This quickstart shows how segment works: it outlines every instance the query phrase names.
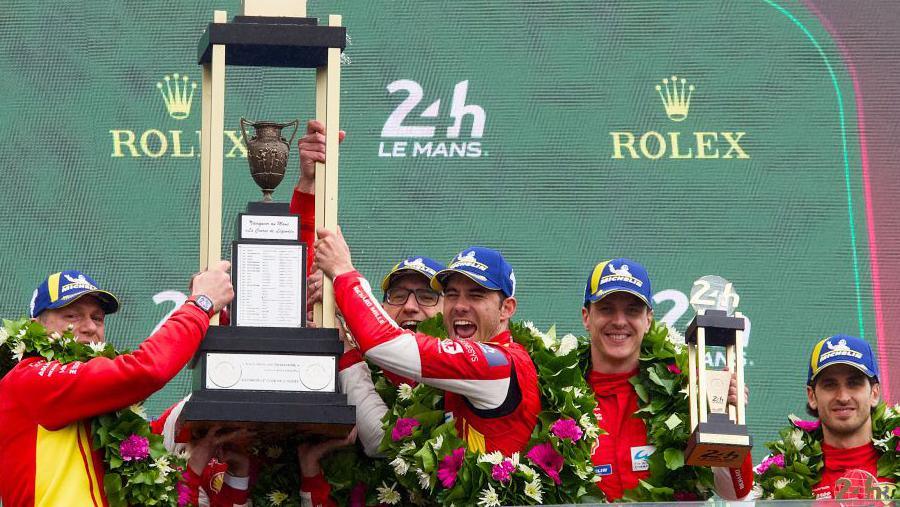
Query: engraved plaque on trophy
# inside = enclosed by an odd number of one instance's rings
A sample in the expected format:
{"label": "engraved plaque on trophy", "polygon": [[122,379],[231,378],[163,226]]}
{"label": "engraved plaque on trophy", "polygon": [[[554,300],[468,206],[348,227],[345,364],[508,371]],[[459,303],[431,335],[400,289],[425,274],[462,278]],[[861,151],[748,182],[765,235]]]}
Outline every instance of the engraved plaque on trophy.
{"label": "engraved plaque on trophy", "polygon": [[[696,466],[715,466],[740,467],[752,445],[745,421],[744,363],[743,350],[745,320],[740,312],[734,312],[740,299],[733,291],[732,284],[719,276],[705,276],[695,282],[691,295],[691,303],[697,313],[689,325],[685,337],[688,350],[690,420],[692,432],[685,453],[685,463]],[[708,346],[725,347],[727,370],[709,370],[706,363],[706,351]],[[732,373],[736,375],[737,405],[728,405],[727,400]]]}
{"label": "engraved plaque on trophy", "polygon": [[[334,327],[306,327],[307,245],[300,241],[300,221],[286,203],[273,202],[272,193],[284,177],[293,139],[300,122],[248,121],[242,118],[240,126],[246,143],[251,175],[264,194],[260,202],[251,202],[235,222],[235,239],[231,245],[232,279],[236,295],[230,306],[230,325],[219,325],[215,317],[193,361],[193,393],[177,419],[191,430],[200,430],[215,424],[253,427],[259,435],[311,434],[332,437],[346,436],[355,424],[355,409],[338,389],[337,362],[344,348]],[[315,18],[302,17],[290,3],[306,5],[300,0],[244,0],[244,13],[228,23],[225,11],[218,11],[199,41],[198,60],[204,66],[203,95],[204,114],[201,130],[201,269],[219,260],[221,253],[222,195],[225,65],[316,69],[317,106],[336,111],[340,53],[344,46],[346,32],[337,16],[330,17],[330,26],[320,26]],[[337,136],[338,114],[329,115],[317,114],[330,128],[328,135]],[[332,179],[337,177],[336,156],[328,155],[329,170],[316,171]],[[333,193],[316,191],[316,200],[330,199],[336,210],[336,184]],[[281,136],[283,127],[295,127],[289,141]],[[328,143],[330,150],[337,150],[337,140]]]}

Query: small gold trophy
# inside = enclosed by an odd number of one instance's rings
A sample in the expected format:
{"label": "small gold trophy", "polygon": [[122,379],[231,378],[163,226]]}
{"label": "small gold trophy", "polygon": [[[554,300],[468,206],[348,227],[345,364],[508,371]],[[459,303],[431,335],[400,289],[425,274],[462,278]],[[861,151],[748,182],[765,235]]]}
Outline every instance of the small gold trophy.
{"label": "small gold trophy", "polygon": [[[745,320],[741,312],[735,312],[739,298],[733,291],[731,283],[718,276],[711,275],[697,279],[691,293],[691,303],[697,313],[689,325],[685,337],[688,349],[690,421],[692,430],[685,453],[687,464],[697,466],[713,466],[740,467],[752,446],[745,419],[744,359],[743,351]],[[707,346],[725,347],[726,351],[726,370],[708,370],[705,359]],[[727,404],[728,392],[732,373],[736,373],[737,406]]]}

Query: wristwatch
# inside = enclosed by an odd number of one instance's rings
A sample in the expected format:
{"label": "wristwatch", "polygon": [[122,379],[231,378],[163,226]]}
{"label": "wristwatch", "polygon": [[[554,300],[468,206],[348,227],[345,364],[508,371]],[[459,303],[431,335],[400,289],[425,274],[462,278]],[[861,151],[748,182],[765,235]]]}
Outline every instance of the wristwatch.
{"label": "wristwatch", "polygon": [[192,296],[186,300],[186,303],[190,303],[196,306],[205,312],[206,312],[209,317],[212,317],[215,313],[213,309],[214,305],[211,299],[205,295],[200,295]]}

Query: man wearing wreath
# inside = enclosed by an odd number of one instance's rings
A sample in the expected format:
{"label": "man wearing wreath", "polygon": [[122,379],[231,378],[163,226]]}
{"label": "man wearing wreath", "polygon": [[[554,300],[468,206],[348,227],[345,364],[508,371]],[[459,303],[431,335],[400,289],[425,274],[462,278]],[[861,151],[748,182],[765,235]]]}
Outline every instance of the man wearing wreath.
{"label": "man wearing wreath", "polygon": [[[630,381],[638,372],[642,341],[650,329],[653,321],[651,281],[644,267],[633,260],[620,258],[598,263],[589,274],[585,288],[582,312],[583,325],[590,335],[590,358],[591,368],[588,379],[593,388],[598,405],[595,413],[600,427],[607,432],[598,436],[592,458],[596,472],[601,478],[597,485],[610,501],[621,498],[627,490],[637,487],[640,481],[649,478],[649,457],[655,452],[664,452],[650,444],[644,419],[635,414],[639,407],[638,394]],[[752,488],[752,463],[749,455],[740,469],[713,467],[717,494],[728,500],[746,496]],[[729,403],[736,404],[736,388],[733,379],[729,394]],[[681,492],[694,496],[698,492]]]}
{"label": "man wearing wreath", "polygon": [[[0,499],[8,506],[51,505],[92,506],[108,505],[104,491],[104,464],[91,435],[91,419],[141,402],[173,378],[193,356],[209,325],[209,318],[230,302],[234,295],[228,272],[229,262],[223,263],[195,277],[191,296],[183,307],[172,314],[159,330],[146,339],[135,352],[114,357],[95,357],[87,361],[61,362],[27,354],[0,381],[0,467],[4,472],[0,478]],[[100,346],[105,342],[105,318],[119,309],[119,303],[113,294],[99,288],[93,279],[78,271],[71,270],[52,274],[34,290],[29,316],[42,324],[53,340],[71,329],[77,342]]]}
{"label": "man wearing wreath", "polygon": [[498,450],[507,455],[524,450],[541,410],[535,367],[524,348],[511,340],[508,324],[516,309],[515,278],[511,267],[499,252],[484,247],[473,247],[460,252],[445,270],[439,271],[432,281],[432,287],[443,292],[445,321],[450,338],[441,340],[401,328],[390,317],[372,294],[368,282],[353,268],[349,249],[341,233],[320,229],[315,248],[316,264],[334,281],[336,301],[360,350],[367,359],[386,370],[446,391],[445,409],[455,420],[460,435],[471,450],[485,452]]}
{"label": "man wearing wreath", "polygon": [[[870,346],[865,340],[847,335],[835,335],[819,341],[814,347],[809,361],[807,387],[807,411],[816,421],[804,421],[791,417],[792,427],[781,432],[782,439],[769,445],[773,453],[757,466],[759,494],[767,498],[861,499],[881,500],[893,498],[895,489],[894,482],[898,469],[898,426],[900,418],[896,407],[887,407],[882,403],[877,364]],[[799,469],[793,465],[798,462],[805,464]]]}

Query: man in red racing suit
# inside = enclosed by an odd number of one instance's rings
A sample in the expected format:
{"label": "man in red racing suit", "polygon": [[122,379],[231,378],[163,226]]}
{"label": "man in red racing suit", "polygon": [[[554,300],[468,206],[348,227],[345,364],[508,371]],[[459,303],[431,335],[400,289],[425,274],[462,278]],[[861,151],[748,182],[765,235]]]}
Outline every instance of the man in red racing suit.
{"label": "man in red racing suit", "polygon": [[[592,457],[596,474],[602,478],[597,484],[610,501],[621,498],[625,491],[638,486],[639,480],[649,477],[648,457],[656,450],[648,442],[645,422],[634,414],[638,409],[638,396],[628,379],[637,374],[641,342],[652,321],[652,294],[650,280],[645,269],[637,262],[627,259],[615,259],[598,263],[588,277],[582,313],[583,323],[591,338],[591,371],[588,378],[598,403],[595,413],[600,427],[607,432],[598,437]],[[745,497],[752,488],[752,462],[749,454],[740,469],[713,467],[717,493],[728,500]],[[733,384],[729,402],[736,403],[736,390]]]}
{"label": "man in red racing suit", "polygon": [[515,278],[511,268],[499,252],[479,246],[462,251],[447,268],[436,275],[432,285],[444,293],[444,315],[450,338],[439,340],[401,328],[390,318],[373,295],[367,281],[353,268],[349,250],[341,234],[320,228],[316,249],[316,263],[334,282],[336,301],[361,352],[373,363],[387,370],[446,391],[445,408],[470,450],[486,452],[498,450],[507,455],[523,450],[535,425],[540,408],[536,370],[527,352],[511,339],[507,324],[515,311]]}

